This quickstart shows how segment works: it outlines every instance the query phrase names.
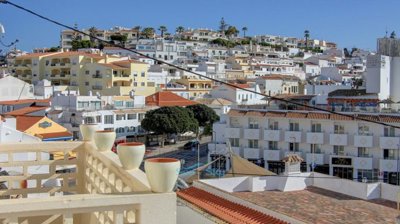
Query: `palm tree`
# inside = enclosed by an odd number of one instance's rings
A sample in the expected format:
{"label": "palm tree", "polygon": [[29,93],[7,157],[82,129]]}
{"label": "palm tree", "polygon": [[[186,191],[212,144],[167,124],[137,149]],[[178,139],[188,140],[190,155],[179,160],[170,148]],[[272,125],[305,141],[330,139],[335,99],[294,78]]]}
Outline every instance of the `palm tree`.
{"label": "palm tree", "polygon": [[168,31],[167,30],[167,27],[163,25],[161,25],[158,29],[161,33],[161,37],[164,37],[164,32]]}
{"label": "palm tree", "polygon": [[182,26],[178,26],[176,29],[176,33],[180,34],[181,33],[185,31],[185,28]]}
{"label": "palm tree", "polygon": [[239,32],[235,26],[229,26],[227,30],[225,31],[225,35],[229,37],[229,38],[233,36],[237,36],[237,35]]}
{"label": "palm tree", "polygon": [[308,40],[310,36],[310,31],[309,30],[305,30],[304,33],[304,35],[306,43],[306,51],[308,48]]}
{"label": "palm tree", "polygon": [[147,38],[147,39],[154,36],[155,30],[154,28],[150,27],[145,27],[144,29],[143,27],[142,34],[143,35]]}
{"label": "palm tree", "polygon": [[244,27],[242,28],[243,34],[244,39],[246,37],[246,33],[248,30],[248,28],[246,27]]}

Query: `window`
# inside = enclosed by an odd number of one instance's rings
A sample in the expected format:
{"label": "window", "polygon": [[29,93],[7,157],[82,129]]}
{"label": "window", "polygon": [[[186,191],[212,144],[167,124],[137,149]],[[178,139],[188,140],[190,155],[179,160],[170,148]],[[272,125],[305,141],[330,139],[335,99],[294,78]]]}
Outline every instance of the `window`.
{"label": "window", "polygon": [[395,149],[383,149],[383,158],[386,159],[390,160],[394,160],[396,159],[395,156]]}
{"label": "window", "polygon": [[278,150],[278,142],[276,141],[269,141],[268,144],[268,149],[271,150]]}
{"label": "window", "polygon": [[91,108],[96,110],[101,109],[101,102],[99,101],[91,101],[90,104],[91,104]]}
{"label": "window", "polygon": [[344,146],[342,146],[334,145],[333,150],[334,154],[337,155],[341,155],[341,156],[345,154],[344,151]]}
{"label": "window", "polygon": [[392,127],[384,127],[384,136],[387,137],[395,137],[395,129]]}
{"label": "window", "polygon": [[96,116],[96,121],[97,123],[101,123],[101,115],[97,115],[99,116]]}
{"label": "window", "polygon": [[90,71],[88,70],[86,70],[85,73],[87,75],[89,75]]}
{"label": "window", "polygon": [[299,152],[299,143],[295,143],[291,142],[290,144],[289,142],[289,151],[294,152]]}
{"label": "window", "polygon": [[133,72],[133,76],[136,77],[137,77],[137,72]]}
{"label": "window", "polygon": [[344,129],[344,125],[339,124],[335,124],[334,127],[334,134],[345,134]]}
{"label": "window", "polygon": [[84,119],[84,123],[87,124],[95,123],[95,119],[92,117],[85,117]]}
{"label": "window", "polygon": [[290,122],[289,127],[289,131],[299,131],[299,123],[294,122]]}
{"label": "window", "polygon": [[114,128],[104,128],[105,131],[114,131]]}
{"label": "window", "polygon": [[116,129],[116,133],[124,133],[125,131],[125,129],[121,127]]}
{"label": "window", "polygon": [[144,113],[139,113],[139,122],[143,120],[144,119],[145,115]]}
{"label": "window", "polygon": [[257,140],[252,139],[248,140],[248,147],[251,148],[258,148],[258,140]]}
{"label": "window", "polygon": [[125,114],[119,114],[117,115],[116,116],[116,120],[125,120]]}
{"label": "window", "polygon": [[133,126],[132,126],[128,128],[128,132],[135,132],[136,130],[137,129]]}
{"label": "window", "polygon": [[269,129],[272,130],[278,130],[279,126],[278,128],[278,121],[270,121],[269,124]]}
{"label": "window", "polygon": [[250,117],[249,120],[249,129],[257,129],[259,128],[258,121],[254,118]]}
{"label": "window", "polygon": [[137,87],[137,82],[134,82],[134,86]]}
{"label": "window", "polygon": [[129,120],[133,120],[137,119],[137,114],[128,114],[127,119]]}
{"label": "window", "polygon": [[321,145],[319,144],[311,144],[310,147],[310,152],[313,153],[321,153]]}
{"label": "window", "polygon": [[134,101],[127,101],[126,103],[126,107],[131,108],[135,107],[134,106]]}
{"label": "window", "polygon": [[377,182],[378,178],[378,173],[379,173],[377,169],[372,170],[358,169],[357,174],[357,180],[360,182],[367,182],[365,183]]}
{"label": "window", "polygon": [[368,126],[364,124],[360,124],[358,128],[358,134],[361,135],[369,135],[369,126]]}
{"label": "window", "polygon": [[312,123],[311,126],[311,132],[318,132],[318,133],[322,131],[321,124],[319,123]]}
{"label": "window", "polygon": [[239,147],[239,138],[231,138],[229,139],[231,146],[232,147]]}
{"label": "window", "polygon": [[84,108],[88,108],[89,106],[89,102],[83,101],[78,101],[78,109]]}
{"label": "window", "polygon": [[141,77],[145,77],[145,72],[141,72]]}
{"label": "window", "polygon": [[123,107],[123,101],[114,101],[114,106],[117,107]]}
{"label": "window", "polygon": [[141,82],[141,86],[145,86],[145,82]]}
{"label": "window", "polygon": [[229,118],[230,124],[230,126],[234,128],[236,128],[241,127],[240,123],[239,118],[235,117],[231,117]]}
{"label": "window", "polygon": [[358,157],[369,157],[368,148],[364,147],[358,147]]}
{"label": "window", "polygon": [[89,86],[89,82],[85,82],[85,86]]}
{"label": "window", "polygon": [[107,124],[113,124],[114,122],[113,115],[105,115],[104,118],[104,123]]}

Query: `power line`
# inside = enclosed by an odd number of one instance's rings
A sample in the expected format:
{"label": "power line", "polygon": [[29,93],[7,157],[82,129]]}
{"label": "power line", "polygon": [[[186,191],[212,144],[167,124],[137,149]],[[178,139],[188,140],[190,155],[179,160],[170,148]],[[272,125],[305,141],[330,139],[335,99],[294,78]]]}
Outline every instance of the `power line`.
{"label": "power line", "polygon": [[55,24],[62,27],[72,30],[77,33],[87,36],[100,42],[108,44],[136,54],[146,58],[151,59],[161,64],[164,64],[169,66],[195,75],[199,77],[207,79],[212,81],[239,89],[248,92],[263,96],[269,99],[283,102],[311,109],[316,110],[347,117],[354,119],[381,125],[398,129],[400,129],[400,126],[393,125],[378,121],[372,120],[365,118],[361,118],[354,115],[346,114],[341,113],[329,110],[296,102],[271,96],[251,90],[224,81],[209,77],[182,67],[158,59],[139,52],[114,43],[111,41],[107,41],[92,35],[88,34],[73,27],[66,25],[54,20],[39,14],[31,10],[13,3],[7,0],[0,0],[0,3],[7,4],[11,5],[15,7],[47,21]]}

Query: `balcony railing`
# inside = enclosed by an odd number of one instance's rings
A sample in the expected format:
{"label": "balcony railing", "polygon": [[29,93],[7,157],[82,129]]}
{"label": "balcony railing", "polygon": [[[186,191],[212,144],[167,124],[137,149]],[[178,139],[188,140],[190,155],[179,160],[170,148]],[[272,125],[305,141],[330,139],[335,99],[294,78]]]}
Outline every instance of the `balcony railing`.
{"label": "balcony railing", "polygon": [[101,74],[94,74],[93,73],[92,78],[103,78],[103,75]]}
{"label": "balcony railing", "polygon": [[[121,223],[176,223],[176,193],[164,193],[152,194],[145,175],[140,169],[127,171],[122,169],[117,155],[112,152],[99,152],[92,143],[72,142],[55,142],[53,143],[29,143],[0,144],[0,164],[3,170],[7,170],[10,176],[0,176],[0,181],[5,183],[8,188],[0,190],[0,195],[4,199],[0,201],[0,220],[4,223]],[[49,154],[56,153],[61,157],[49,161]],[[61,172],[69,169],[70,172]],[[20,198],[18,199],[5,199],[7,198]]]}

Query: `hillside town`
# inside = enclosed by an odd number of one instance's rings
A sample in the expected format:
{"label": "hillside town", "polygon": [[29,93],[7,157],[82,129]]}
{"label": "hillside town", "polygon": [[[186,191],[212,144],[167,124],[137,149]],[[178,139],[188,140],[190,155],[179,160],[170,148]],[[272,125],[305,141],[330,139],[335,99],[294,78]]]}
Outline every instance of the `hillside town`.
{"label": "hillside town", "polygon": [[[270,34],[248,35],[250,28],[233,25],[222,17],[213,28],[166,27],[117,26],[104,29],[74,25],[73,29],[61,29],[59,45],[20,51],[16,43],[0,55],[0,199],[0,219],[7,223],[318,223],[394,223],[399,220],[400,152],[400,41],[394,31],[377,38],[375,50],[341,48],[334,40],[315,39],[313,30],[306,30],[295,37]],[[176,175],[161,183],[168,176],[166,163],[174,165]],[[166,165],[157,171],[152,163]],[[20,211],[13,211],[24,204],[28,205]],[[330,214],[323,213],[328,206]]]}

